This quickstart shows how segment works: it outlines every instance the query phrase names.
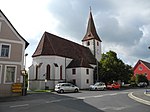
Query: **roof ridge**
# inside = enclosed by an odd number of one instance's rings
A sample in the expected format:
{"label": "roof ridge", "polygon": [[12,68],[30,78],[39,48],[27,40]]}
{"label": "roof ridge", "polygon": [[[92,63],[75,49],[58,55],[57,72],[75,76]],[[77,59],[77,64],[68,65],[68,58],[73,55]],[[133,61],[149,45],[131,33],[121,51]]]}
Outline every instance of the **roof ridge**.
{"label": "roof ridge", "polygon": [[[51,45],[53,52],[54,50],[54,54],[56,54],[56,52],[51,42],[47,36],[46,37],[49,42],[50,44],[50,47]],[[46,36],[46,31],[45,34]]]}
{"label": "roof ridge", "polygon": [[46,31],[44,32],[47,33],[47,34],[55,36],[61,39],[75,44],[80,46],[81,47],[86,48],[84,49],[89,49],[89,48],[82,45],[73,41],[67,39],[57,35],[50,33]]}

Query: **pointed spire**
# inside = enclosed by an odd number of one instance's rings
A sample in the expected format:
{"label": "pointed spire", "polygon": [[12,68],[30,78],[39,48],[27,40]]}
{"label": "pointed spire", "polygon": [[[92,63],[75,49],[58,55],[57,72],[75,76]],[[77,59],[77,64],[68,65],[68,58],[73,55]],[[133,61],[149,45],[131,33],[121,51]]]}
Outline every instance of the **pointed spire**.
{"label": "pointed spire", "polygon": [[101,42],[101,41],[96,31],[95,25],[94,22],[91,10],[92,10],[90,6],[90,13],[88,22],[87,31],[82,41],[91,40],[91,39],[95,39]]}

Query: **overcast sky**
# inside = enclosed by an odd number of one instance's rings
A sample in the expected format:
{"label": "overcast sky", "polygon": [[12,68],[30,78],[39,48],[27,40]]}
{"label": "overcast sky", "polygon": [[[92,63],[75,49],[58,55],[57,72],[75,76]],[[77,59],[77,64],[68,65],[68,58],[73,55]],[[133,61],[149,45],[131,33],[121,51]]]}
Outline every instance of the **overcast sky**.
{"label": "overcast sky", "polygon": [[32,59],[31,57],[37,46],[44,32],[46,31],[81,44],[81,41],[86,32],[87,22],[89,15],[89,7],[92,6],[92,12],[96,28],[99,35],[102,41],[102,53],[106,53],[110,50],[115,51],[120,59],[124,61],[124,63],[128,64],[132,66],[140,59],[150,62],[150,49],[147,48],[150,46],[150,0],[0,0],[0,8],[13,25],[17,30],[30,44],[26,50],[29,55],[27,57],[27,68],[32,64]]}

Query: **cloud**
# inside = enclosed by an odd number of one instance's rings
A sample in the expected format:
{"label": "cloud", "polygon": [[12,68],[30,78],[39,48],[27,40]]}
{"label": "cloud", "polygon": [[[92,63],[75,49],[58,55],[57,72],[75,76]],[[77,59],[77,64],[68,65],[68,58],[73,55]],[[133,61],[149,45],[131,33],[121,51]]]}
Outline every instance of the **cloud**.
{"label": "cloud", "polygon": [[54,34],[76,42],[80,43],[86,32],[87,22],[89,15],[89,8],[91,5],[95,24],[98,33],[102,40],[102,49],[104,53],[110,50],[114,50],[122,60],[126,63],[133,65],[139,59],[143,59],[150,62],[150,51],[147,46],[150,46],[150,0],[88,0],[66,0],[63,3],[62,0],[27,0],[23,1],[17,0],[0,0],[0,6],[2,10],[6,15],[11,22],[18,31],[30,44],[26,51],[31,55],[28,56],[32,62],[31,57],[38,43],[41,38],[44,31],[47,31]]}

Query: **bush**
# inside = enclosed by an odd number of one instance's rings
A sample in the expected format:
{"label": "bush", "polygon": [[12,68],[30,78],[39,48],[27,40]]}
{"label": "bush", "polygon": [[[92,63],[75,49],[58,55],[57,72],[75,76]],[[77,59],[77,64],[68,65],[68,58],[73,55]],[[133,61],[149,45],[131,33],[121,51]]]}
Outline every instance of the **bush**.
{"label": "bush", "polygon": [[135,80],[136,84],[140,83],[141,82],[146,82],[148,85],[148,80],[146,76],[143,74],[136,74],[136,79]]}

